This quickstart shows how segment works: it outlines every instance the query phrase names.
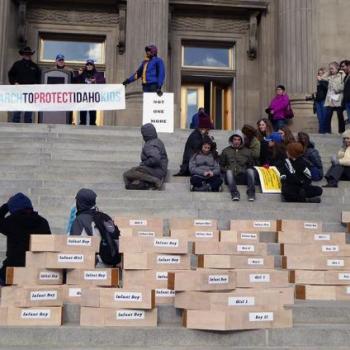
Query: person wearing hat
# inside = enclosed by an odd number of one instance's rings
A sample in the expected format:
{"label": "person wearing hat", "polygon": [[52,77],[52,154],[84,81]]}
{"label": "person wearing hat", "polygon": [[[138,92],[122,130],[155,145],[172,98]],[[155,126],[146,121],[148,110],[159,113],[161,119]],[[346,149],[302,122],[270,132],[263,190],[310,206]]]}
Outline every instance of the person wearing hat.
{"label": "person wearing hat", "polygon": [[[88,59],[84,67],[79,69],[77,78],[76,76],[73,82],[80,84],[105,84],[105,79],[102,73],[97,71],[94,60]],[[80,125],[87,125],[87,111],[80,111]],[[96,111],[91,111],[90,109],[89,114],[90,125],[96,125]]]}
{"label": "person wearing hat", "polygon": [[292,142],[287,145],[287,158],[284,163],[282,168],[280,170],[282,186],[281,194],[285,201],[290,202],[299,202],[320,203],[321,201],[320,197],[323,191],[321,187],[312,185],[311,172],[306,163],[303,157],[304,153],[304,148],[302,144],[298,142]]}
{"label": "person wearing hat", "polygon": [[30,199],[22,193],[18,193],[13,196],[5,203],[0,208],[0,232],[7,237],[7,241],[6,258],[3,262],[0,271],[0,284],[5,286],[6,276],[6,267],[11,266],[25,266],[25,252],[29,250],[30,234],[51,234],[50,227],[47,221],[36,212],[34,210]]}
{"label": "person wearing hat", "polygon": [[[38,65],[32,61],[32,56],[35,52],[28,46],[18,51],[22,58],[22,59],[15,62],[11,68],[8,73],[8,78],[11,85],[16,85],[41,84],[41,71]],[[24,123],[32,123],[32,119],[33,113],[29,111],[24,111]],[[12,118],[12,122],[16,123],[20,123],[21,112],[18,111],[13,113]]]}
{"label": "person wearing hat", "polygon": [[189,136],[186,142],[184,151],[183,156],[182,164],[180,165],[180,169],[178,173],[174,174],[174,176],[190,176],[189,167],[189,161],[193,155],[201,150],[203,139],[204,137],[209,135],[209,129],[213,129],[213,125],[211,121],[209,116],[205,113],[199,115],[199,119],[198,126]]}
{"label": "person wearing hat", "polygon": [[234,201],[240,201],[240,194],[236,185],[247,185],[247,195],[249,201],[255,201],[255,173],[253,168],[254,164],[254,160],[252,150],[245,146],[245,139],[242,131],[238,129],[230,136],[229,141],[230,145],[223,150],[220,156],[220,167],[225,176],[225,180],[231,192],[231,199]]}
{"label": "person wearing hat", "polygon": [[143,92],[156,92],[160,96],[162,96],[162,86],[164,82],[165,76],[165,69],[163,60],[158,56],[158,51],[156,45],[149,45],[145,47],[146,56],[145,58],[135,73],[128,78],[123,81],[123,85],[127,85],[141,78],[142,82]]}
{"label": "person wearing hat", "polygon": [[73,78],[73,70],[69,67],[66,64],[65,60],[65,56],[62,54],[57,54],[55,60],[55,64],[54,69],[61,71],[65,71],[65,72],[69,73],[72,82]]}
{"label": "person wearing hat", "polygon": [[284,145],[282,135],[278,132],[272,132],[271,134],[265,137],[261,142],[260,159],[259,164],[265,167],[275,166],[279,169],[283,164],[286,157],[286,146]]}

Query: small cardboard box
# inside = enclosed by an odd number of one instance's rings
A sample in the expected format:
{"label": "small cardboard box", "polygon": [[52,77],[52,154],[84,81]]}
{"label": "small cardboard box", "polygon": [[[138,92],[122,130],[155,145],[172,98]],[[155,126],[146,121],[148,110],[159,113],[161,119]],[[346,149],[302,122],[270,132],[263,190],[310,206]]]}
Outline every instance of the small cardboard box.
{"label": "small cardboard box", "polygon": [[291,270],[350,270],[350,257],[326,256],[322,256],[313,254],[313,255],[285,256],[282,257],[282,267]]}
{"label": "small cardboard box", "polygon": [[258,268],[269,269],[274,269],[274,256],[249,256],[227,255],[198,255],[198,267],[204,268],[221,269],[254,269]]}
{"label": "small cardboard box", "polygon": [[255,231],[250,232],[246,231],[227,231],[224,230],[220,231],[220,241],[225,242],[243,243],[250,244],[255,244],[259,243],[259,232],[253,232]]}
{"label": "small cardboard box", "polygon": [[66,280],[66,284],[70,285],[89,286],[93,286],[114,287],[118,286],[119,282],[119,269],[115,268],[97,268],[95,269],[75,269],[67,271]]}
{"label": "small cardboard box", "polygon": [[135,228],[129,227],[125,227],[127,228],[120,228],[120,236],[123,237],[163,237],[163,228],[142,228],[133,227]]}
{"label": "small cardboard box", "polygon": [[83,253],[67,253],[59,252],[61,253],[51,252],[41,252],[35,253],[27,251],[26,254],[26,266],[28,267],[41,268],[39,267],[58,269],[76,269],[80,268],[82,269],[91,268],[95,267],[95,252]]}
{"label": "small cardboard box", "polygon": [[322,222],[316,221],[312,221],[292,220],[281,220],[281,230],[279,231],[290,232],[322,232]]}
{"label": "small cardboard box", "polygon": [[230,223],[230,230],[233,231],[264,232],[275,232],[279,230],[279,226],[277,220],[231,220]]}
{"label": "small cardboard box", "polygon": [[214,310],[185,310],[183,316],[183,323],[186,328],[195,329],[225,331],[232,330],[257,329],[276,328],[283,328],[292,327],[293,323],[292,314],[292,310],[274,310],[268,307],[256,307],[254,311],[250,310],[218,311]]}
{"label": "small cardboard box", "polygon": [[296,299],[311,300],[350,300],[350,286],[325,286],[303,285],[296,285]]}
{"label": "small cardboard box", "polygon": [[6,267],[6,284],[25,286],[23,285],[59,285],[63,283],[63,269],[46,269],[42,268],[20,267]]}
{"label": "small cardboard box", "polygon": [[35,252],[63,252],[70,253],[75,252],[79,253],[92,252],[99,252],[100,238],[93,236],[77,236],[55,235],[30,235],[30,251]]}
{"label": "small cardboard box", "polygon": [[344,232],[335,233],[325,232],[303,232],[299,231],[287,232],[278,231],[278,242],[288,244],[318,244],[322,245],[331,244],[346,244],[346,237]]}
{"label": "small cardboard box", "polygon": [[188,271],[168,273],[168,289],[178,291],[207,291],[228,290],[233,290],[236,286],[236,279],[235,272],[222,270],[218,271],[213,271],[198,270],[194,271]]}
{"label": "small cardboard box", "polygon": [[168,237],[155,238],[151,237],[124,237],[119,238],[119,251],[123,253],[138,253],[145,252],[154,253],[177,254],[187,254],[189,249],[188,248],[188,241],[187,239]]}
{"label": "small cardboard box", "polygon": [[260,269],[252,270],[240,269],[236,270],[236,282],[237,288],[282,288],[290,286],[289,281],[289,276],[288,271],[282,270],[276,270]]}
{"label": "small cardboard box", "polygon": [[209,229],[192,228],[188,229],[172,229],[169,235],[173,238],[177,238],[186,239],[190,242],[207,241],[219,241],[219,231],[214,229]]}
{"label": "small cardboard box", "polygon": [[119,229],[130,228],[138,230],[142,230],[146,229],[147,232],[150,229],[158,231],[163,232],[163,220],[162,218],[150,217],[143,217],[136,215],[135,216],[115,217],[114,221],[116,225],[117,225]]}
{"label": "small cardboard box", "polygon": [[9,287],[3,287],[1,290],[1,306],[28,307],[33,307],[56,306],[63,306],[63,294],[61,286],[46,286],[20,287],[13,286]]}
{"label": "small cardboard box", "polygon": [[217,225],[217,220],[209,219],[204,219],[184,218],[171,218],[169,221],[169,227],[172,232],[172,230],[185,229],[198,229],[213,230],[217,230],[218,226]]}
{"label": "small cardboard box", "polygon": [[312,256],[314,255],[318,256],[322,255],[329,256],[337,256],[350,257],[350,245],[342,244],[303,244],[305,245],[297,244],[281,244],[281,255],[288,256],[308,255]]}
{"label": "small cardboard box", "polygon": [[80,326],[95,326],[100,327],[109,326],[132,327],[157,327],[157,309],[155,308],[151,310],[133,309],[127,309],[105,308],[81,307],[80,318]]}
{"label": "small cardboard box", "polygon": [[206,242],[198,242],[194,243],[194,254],[198,255],[207,254],[221,255],[222,254],[227,255],[231,254],[236,255],[247,255],[251,256],[258,255],[267,255],[268,251],[267,250],[267,244],[263,243],[254,244],[226,242],[204,241]]}
{"label": "small cardboard box", "polygon": [[77,304],[81,305],[82,295],[82,291],[84,287],[80,285],[62,285],[63,299],[63,303],[66,304]]}
{"label": "small cardboard box", "polygon": [[154,269],[159,271],[178,270],[185,270],[191,268],[191,263],[190,254],[183,255],[152,253],[124,253],[123,256],[123,268],[126,270],[147,270]]}
{"label": "small cardboard box", "polygon": [[87,307],[129,309],[151,309],[155,307],[155,291],[150,289],[140,288],[83,288],[82,295],[81,305]]}
{"label": "small cardboard box", "polygon": [[62,307],[42,307],[26,308],[8,307],[8,313],[7,324],[10,326],[60,326],[62,323]]}
{"label": "small cardboard box", "polygon": [[[226,293],[225,292],[219,293],[197,292],[191,291],[181,292],[177,292],[175,298],[175,307],[178,308],[190,310],[213,310],[224,311],[244,309],[251,309],[260,306],[271,306],[271,308],[282,309],[285,304],[285,299],[281,290],[277,288],[275,289],[266,289],[261,290],[251,289],[239,289]],[[293,295],[293,302],[294,300],[294,293]]]}
{"label": "small cardboard box", "polygon": [[326,271],[304,270],[297,270],[293,271],[290,271],[290,282],[297,284],[320,285],[350,285],[350,270],[346,271],[341,271],[343,270],[337,271],[338,270],[330,271]]}

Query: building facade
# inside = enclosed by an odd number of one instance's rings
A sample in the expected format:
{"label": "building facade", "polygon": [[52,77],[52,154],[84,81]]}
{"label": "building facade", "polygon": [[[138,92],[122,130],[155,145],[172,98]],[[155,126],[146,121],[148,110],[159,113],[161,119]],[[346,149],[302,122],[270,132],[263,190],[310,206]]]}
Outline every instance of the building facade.
{"label": "building facade", "polygon": [[[44,70],[52,67],[57,53],[65,54],[68,65],[77,70],[82,66],[87,58],[94,58],[98,69],[104,72],[108,83],[120,83],[134,72],[144,57],[144,46],[150,43],[156,44],[166,65],[166,80],[163,90],[175,93],[175,127],[187,128],[192,114],[200,107],[204,107],[210,114],[217,129],[232,129],[246,123],[254,123],[262,116],[274,92],[275,84],[284,84],[292,99],[296,116],[294,123],[296,128],[311,131],[316,131],[316,118],[312,115],[312,104],[303,100],[315,90],[315,75],[318,67],[332,61],[350,58],[350,49],[346,44],[347,34],[346,25],[350,10],[347,0],[117,0],[1,0],[0,5],[0,84],[8,84],[7,73],[13,62],[19,58],[17,50],[27,44],[36,50],[33,60]],[[140,83],[134,83],[126,87],[127,110],[99,113],[99,124],[140,126],[142,118],[142,96]],[[8,119],[4,112],[1,116],[2,122]]]}

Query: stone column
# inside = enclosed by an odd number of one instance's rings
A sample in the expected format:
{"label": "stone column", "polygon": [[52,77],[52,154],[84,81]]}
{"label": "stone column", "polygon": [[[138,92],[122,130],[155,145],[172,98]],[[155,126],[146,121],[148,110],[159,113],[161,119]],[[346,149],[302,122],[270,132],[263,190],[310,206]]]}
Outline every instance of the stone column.
{"label": "stone column", "polygon": [[10,4],[11,0],[2,0],[0,3],[0,59],[0,84],[7,84],[6,58],[8,54],[7,50],[8,30],[8,21],[10,9]]}
{"label": "stone column", "polygon": [[[169,0],[127,0],[126,27],[126,32],[125,71],[128,78],[138,67],[142,61],[145,55],[144,49],[147,44],[155,44],[158,48],[158,54],[164,61],[167,69],[168,43],[168,38]],[[127,86],[126,91],[126,104],[127,110],[118,114],[118,125],[132,125],[139,126],[142,122],[142,91],[141,82],[135,82]]]}

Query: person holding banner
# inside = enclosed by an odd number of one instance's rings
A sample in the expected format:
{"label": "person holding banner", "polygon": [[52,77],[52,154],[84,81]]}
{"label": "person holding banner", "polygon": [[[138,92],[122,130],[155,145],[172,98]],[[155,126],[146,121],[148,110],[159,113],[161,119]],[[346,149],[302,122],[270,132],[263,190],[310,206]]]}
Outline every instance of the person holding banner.
{"label": "person holding banner", "polygon": [[[8,78],[11,85],[18,85],[41,84],[41,71],[38,65],[32,61],[32,56],[35,52],[28,46],[18,51],[22,58],[22,59],[15,62],[11,68],[8,73]],[[24,123],[32,123],[33,112],[29,111],[24,111]],[[15,111],[12,116],[12,122],[16,123],[20,122],[21,115],[21,111]]]}
{"label": "person holding banner", "polygon": [[141,78],[142,78],[142,82],[143,92],[156,92],[160,96],[162,96],[162,86],[164,82],[165,76],[165,69],[163,60],[158,56],[158,51],[156,45],[149,45],[145,47],[146,56],[144,60],[139,67],[135,73],[131,75],[128,79],[124,80],[122,84],[126,86],[127,85]]}

